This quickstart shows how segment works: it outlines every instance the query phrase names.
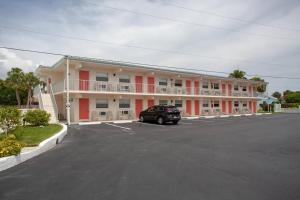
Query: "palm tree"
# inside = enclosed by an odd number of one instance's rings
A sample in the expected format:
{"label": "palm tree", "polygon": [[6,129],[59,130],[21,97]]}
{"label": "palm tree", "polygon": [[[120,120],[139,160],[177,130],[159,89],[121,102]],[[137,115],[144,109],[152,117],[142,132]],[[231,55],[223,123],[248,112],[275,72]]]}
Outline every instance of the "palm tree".
{"label": "palm tree", "polygon": [[262,85],[261,83],[261,85],[257,87],[257,91],[261,93],[262,93],[266,91],[266,85],[264,79],[259,78],[261,77],[256,76],[252,78],[249,80],[258,81],[259,81],[263,83]]}
{"label": "palm tree", "polygon": [[14,89],[16,94],[17,104],[18,102],[18,107],[22,106],[21,105],[20,94],[20,90],[23,90],[24,88],[24,72],[19,68],[12,68],[7,74],[8,78],[7,76],[6,82],[10,88]]}
{"label": "palm tree", "polygon": [[233,72],[229,74],[230,79],[231,78],[235,78],[246,79],[245,75],[247,74],[243,71],[239,70],[234,70]]}
{"label": "palm tree", "polygon": [[41,82],[38,77],[35,76],[33,72],[28,72],[30,73],[26,73],[24,77],[24,85],[27,90],[27,108],[31,105],[33,92],[34,87],[35,87],[41,83]]}

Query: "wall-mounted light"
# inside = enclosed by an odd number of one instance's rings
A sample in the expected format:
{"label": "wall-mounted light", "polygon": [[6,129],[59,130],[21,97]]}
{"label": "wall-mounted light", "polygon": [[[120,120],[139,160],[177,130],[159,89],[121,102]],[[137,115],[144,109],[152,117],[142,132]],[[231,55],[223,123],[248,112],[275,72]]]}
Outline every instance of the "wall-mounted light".
{"label": "wall-mounted light", "polygon": [[114,73],[113,76],[116,76],[116,73]]}
{"label": "wall-mounted light", "polygon": [[113,102],[117,101],[115,100],[117,99],[113,99]]}

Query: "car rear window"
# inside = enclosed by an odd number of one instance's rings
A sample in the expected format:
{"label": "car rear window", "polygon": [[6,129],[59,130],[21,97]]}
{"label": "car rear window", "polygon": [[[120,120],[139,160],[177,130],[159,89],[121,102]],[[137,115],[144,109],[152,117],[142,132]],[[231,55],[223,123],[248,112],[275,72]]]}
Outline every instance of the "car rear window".
{"label": "car rear window", "polygon": [[176,108],[178,107],[167,107],[164,109],[168,112],[178,112],[180,111]]}

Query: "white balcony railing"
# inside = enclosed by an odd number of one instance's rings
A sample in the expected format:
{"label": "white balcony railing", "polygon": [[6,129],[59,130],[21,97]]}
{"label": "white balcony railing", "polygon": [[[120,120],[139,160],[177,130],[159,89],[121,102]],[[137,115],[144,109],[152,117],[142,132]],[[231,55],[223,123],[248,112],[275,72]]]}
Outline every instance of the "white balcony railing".
{"label": "white balcony railing", "polygon": [[[197,87],[187,87],[167,86],[151,84],[128,83],[112,82],[106,82],[91,80],[81,80],[71,79],[69,83],[69,89],[75,91],[86,91],[116,93],[136,93],[159,94],[163,94],[186,95],[196,95],[219,96],[225,96],[248,97],[257,97],[259,93],[253,92],[237,91],[214,89],[205,89]],[[55,93],[62,92],[66,90],[66,85],[64,82],[60,82],[53,85],[53,92]]]}

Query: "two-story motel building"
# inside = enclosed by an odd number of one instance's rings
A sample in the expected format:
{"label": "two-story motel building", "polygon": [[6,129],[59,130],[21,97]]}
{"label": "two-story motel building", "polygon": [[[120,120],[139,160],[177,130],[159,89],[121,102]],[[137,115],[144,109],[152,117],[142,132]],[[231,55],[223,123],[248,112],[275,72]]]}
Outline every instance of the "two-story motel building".
{"label": "two-story motel building", "polygon": [[72,123],[77,123],[83,121],[96,121],[130,119],[138,119],[140,112],[145,109],[153,105],[163,104],[174,105],[178,107],[182,112],[183,116],[227,115],[234,114],[256,113],[257,102],[260,98],[256,87],[267,83],[248,80],[208,75],[190,72],[156,68],[134,64],[112,61],[69,56],[61,59],[51,67],[39,66],[36,72],[38,76],[48,84],[46,89],[53,97],[53,104],[55,108],[55,113],[59,119],[65,119]]}

